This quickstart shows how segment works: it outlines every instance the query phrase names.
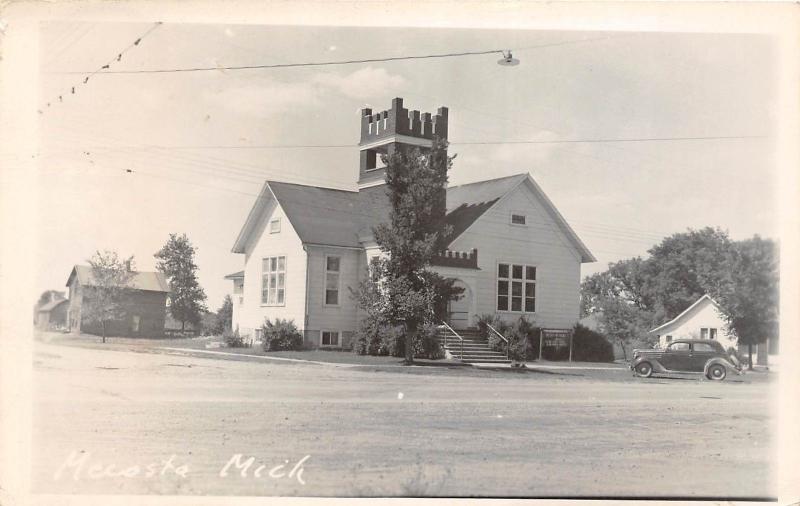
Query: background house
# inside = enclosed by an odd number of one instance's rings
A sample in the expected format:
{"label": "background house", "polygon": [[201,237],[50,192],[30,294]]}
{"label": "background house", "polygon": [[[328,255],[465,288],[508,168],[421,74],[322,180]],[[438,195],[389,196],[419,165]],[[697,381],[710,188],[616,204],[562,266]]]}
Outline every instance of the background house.
{"label": "background house", "polygon": [[[443,107],[434,115],[404,109],[402,99],[395,98],[391,109],[373,114],[371,108],[362,110],[359,178],[356,191],[270,181],[266,181],[231,250],[244,256],[244,270],[226,277],[233,281],[234,301],[233,328],[239,328],[242,335],[257,335],[265,318],[289,318],[303,331],[306,347],[347,347],[361,315],[349,293],[366,277],[368,261],[381,253],[371,234],[372,227],[388,220],[390,208],[380,156],[401,148],[429,149],[435,137],[447,138],[448,109]],[[473,326],[478,315],[492,313],[510,322],[524,315],[547,328],[571,328],[579,318],[580,265],[596,261],[529,173],[449,187],[442,195],[441,209],[453,230],[443,251],[433,259],[432,268],[465,289],[463,298],[450,304],[448,321],[455,329]]]}
{"label": "background house", "polygon": [[[163,335],[165,326],[166,300],[169,290],[165,276],[159,272],[136,272],[128,284],[121,303],[124,309],[125,317],[107,323],[106,336],[154,337]],[[100,324],[87,321],[82,309],[85,304],[93,295],[93,281],[92,270],[89,266],[77,265],[72,269],[66,284],[69,289],[68,331],[96,334],[102,334],[103,330]]]}
{"label": "background house", "polygon": [[726,322],[721,308],[707,293],[673,319],[649,331],[650,335],[655,335],[661,347],[665,347],[672,341],[678,339],[711,339],[719,341],[725,349],[737,347],[737,337],[725,330]]}
{"label": "background house", "polygon": [[70,302],[64,296],[64,292],[50,291],[48,300],[43,304],[36,306],[34,312],[34,324],[37,329],[42,330],[57,330],[66,328],[67,320],[67,310]]}

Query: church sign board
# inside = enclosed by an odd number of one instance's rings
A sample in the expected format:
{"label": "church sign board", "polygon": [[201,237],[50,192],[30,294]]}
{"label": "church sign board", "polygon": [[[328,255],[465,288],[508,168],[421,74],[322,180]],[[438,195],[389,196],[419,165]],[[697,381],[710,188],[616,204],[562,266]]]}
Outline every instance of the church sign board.
{"label": "church sign board", "polygon": [[569,361],[572,362],[572,345],[573,329],[546,329],[542,328],[540,332],[539,361],[542,359],[542,350],[544,346],[551,347],[560,348],[569,346]]}

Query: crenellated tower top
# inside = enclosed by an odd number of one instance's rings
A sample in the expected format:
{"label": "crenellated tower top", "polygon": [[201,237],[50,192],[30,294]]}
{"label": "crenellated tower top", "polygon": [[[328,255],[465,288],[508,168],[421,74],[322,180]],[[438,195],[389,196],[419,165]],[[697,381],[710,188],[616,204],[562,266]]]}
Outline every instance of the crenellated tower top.
{"label": "crenellated tower top", "polygon": [[358,185],[362,188],[382,184],[385,180],[385,167],[381,167],[380,158],[382,154],[390,154],[400,146],[408,146],[424,148],[431,148],[434,138],[447,139],[448,131],[448,108],[440,107],[434,115],[404,108],[402,98],[393,98],[391,109],[373,114],[371,108],[362,109],[361,120],[360,156],[361,160]]}

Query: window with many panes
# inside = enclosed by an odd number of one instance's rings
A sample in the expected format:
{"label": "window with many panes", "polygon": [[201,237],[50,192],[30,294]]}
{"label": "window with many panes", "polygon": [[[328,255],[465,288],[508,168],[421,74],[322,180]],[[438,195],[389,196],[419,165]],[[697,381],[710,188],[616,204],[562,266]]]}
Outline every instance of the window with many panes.
{"label": "window with many panes", "polygon": [[339,346],[339,331],[321,331],[321,340],[320,342],[321,346]]}
{"label": "window with many panes", "polygon": [[524,312],[531,313],[535,312],[536,286],[536,267],[527,265],[500,263],[498,267],[497,278],[497,311]]}
{"label": "window with many panes", "polygon": [[261,303],[265,305],[271,305],[280,306],[285,304],[285,287],[286,265],[285,256],[262,258],[262,284]]}
{"label": "window with many panes", "polygon": [[339,305],[340,277],[340,257],[336,256],[325,256],[325,297],[324,301],[325,305]]}

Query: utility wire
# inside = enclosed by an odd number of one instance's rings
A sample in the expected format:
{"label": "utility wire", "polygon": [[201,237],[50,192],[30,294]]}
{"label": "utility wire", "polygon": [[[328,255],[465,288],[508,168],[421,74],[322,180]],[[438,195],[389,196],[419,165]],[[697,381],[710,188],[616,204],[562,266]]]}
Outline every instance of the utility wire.
{"label": "utility wire", "polygon": [[[87,84],[90,78],[100,73],[104,70],[109,69],[111,64],[116,61],[120,61],[123,55],[134,47],[139,45],[143,39],[162,24],[162,22],[156,22],[155,24],[112,58],[95,70],[91,72],[68,72],[71,74],[85,74],[84,79],[71,85],[68,90],[58,95],[56,99],[49,101],[45,105],[48,109],[54,101],[63,102],[64,95],[74,95],[79,87]],[[44,111],[40,109],[38,111],[41,115]]]}
{"label": "utility wire", "polygon": [[[330,66],[412,60],[435,59],[493,54],[499,54],[505,57],[511,54],[512,49],[489,49],[485,50],[432,54],[373,58],[318,62],[283,63],[271,64],[201,67],[125,70],[107,70],[101,74],[129,74],[195,72],[229,70],[244,70],[263,69]],[[520,47],[513,50],[524,50],[559,46],[582,43],[592,41],[612,39],[620,36],[606,36],[600,37],[587,38]],[[74,71],[56,72],[60,74],[79,74],[84,72]]]}
{"label": "utility wire", "polygon": [[[228,70],[242,70],[263,69],[328,66],[384,62],[404,60],[413,60],[458,57],[491,54],[504,54],[502,48],[489,50],[452,53],[388,57],[364,59],[317,62],[288,63],[253,65],[227,66],[199,67],[155,69],[121,70],[107,70],[101,74],[143,74],[211,71]],[[61,72],[65,74],[82,73],[74,72]]]}
{"label": "utility wire", "polygon": [[[761,135],[741,135],[737,136],[705,136],[683,137],[658,137],[624,138],[572,139],[548,140],[486,141],[457,141],[449,142],[450,146],[469,145],[557,144],[584,143],[621,143],[644,142],[692,141],[709,140],[732,140],[759,139],[768,137]],[[116,149],[146,149],[181,150],[229,149],[233,150],[244,149],[324,149],[357,148],[358,144],[282,144],[260,145],[166,145],[142,144],[136,145],[102,146],[103,148]],[[83,146],[87,148],[95,148],[98,146]]]}

